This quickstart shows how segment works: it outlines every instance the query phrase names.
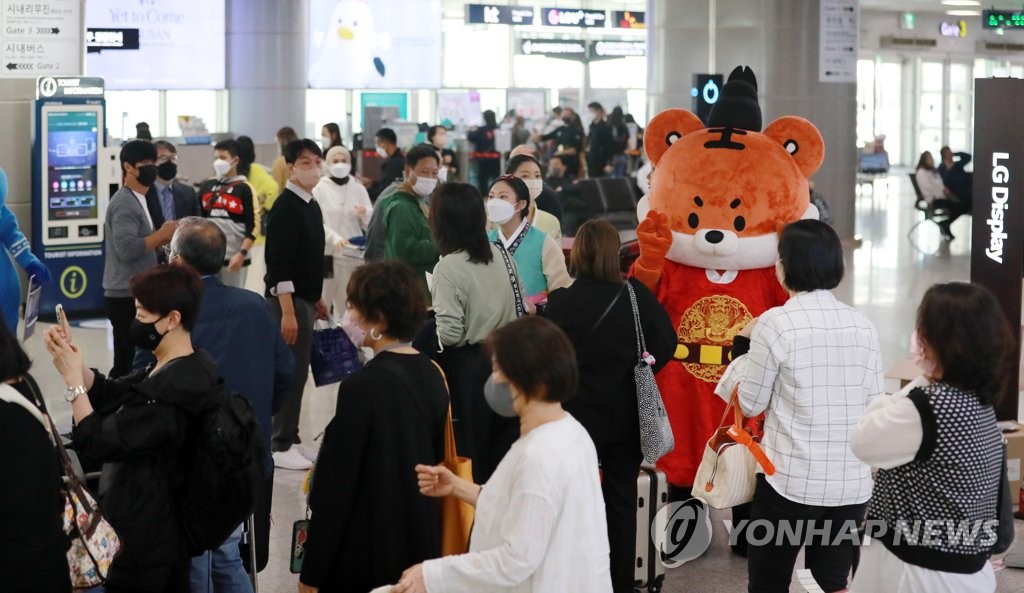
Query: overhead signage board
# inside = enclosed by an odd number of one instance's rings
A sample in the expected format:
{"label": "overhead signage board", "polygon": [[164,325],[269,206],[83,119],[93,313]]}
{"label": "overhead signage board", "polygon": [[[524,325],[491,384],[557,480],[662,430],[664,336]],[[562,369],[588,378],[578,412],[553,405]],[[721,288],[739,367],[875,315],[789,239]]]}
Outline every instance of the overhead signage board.
{"label": "overhead signage board", "polygon": [[86,31],[86,47],[88,53],[96,53],[106,50],[138,50],[140,46],[139,39],[139,29],[110,29],[88,28]]}
{"label": "overhead signage board", "polygon": [[577,9],[542,8],[542,20],[541,25],[545,26],[560,27],[566,26],[573,27],[597,27],[602,28],[606,26],[607,18],[607,12],[599,10]]}
{"label": "overhead signage board", "polygon": [[982,10],[982,29],[1020,29],[1024,28],[1024,12],[1011,10]]}
{"label": "overhead signage board", "polygon": [[630,57],[646,57],[646,41],[610,40],[594,40],[587,42],[578,40],[525,38],[520,41],[521,54],[526,55],[541,55],[553,58],[567,59],[583,61],[590,61]]}
{"label": "overhead signage board", "polygon": [[626,57],[642,57],[646,56],[646,41],[602,41],[591,41],[589,46],[590,50],[589,56],[592,60],[617,58]]}
{"label": "overhead signage board", "polygon": [[627,29],[645,29],[645,12],[639,11],[613,11],[611,24],[612,28]]}
{"label": "overhead signage board", "polygon": [[14,0],[0,0],[0,78],[34,78],[45,76],[77,75],[81,73],[82,39],[81,4],[79,0],[48,0],[44,2],[34,2]]}
{"label": "overhead signage board", "polygon": [[819,69],[819,81],[825,83],[855,83],[857,76],[858,42],[859,32],[859,0],[820,0]]}
{"label": "overhead signage board", "polygon": [[587,56],[587,46],[584,41],[568,40],[536,39],[525,38],[521,40],[521,53],[525,55],[541,55],[556,58],[580,60],[585,60]]}
{"label": "overhead signage board", "polygon": [[533,7],[483,4],[466,4],[466,24],[534,25],[535,11]]}

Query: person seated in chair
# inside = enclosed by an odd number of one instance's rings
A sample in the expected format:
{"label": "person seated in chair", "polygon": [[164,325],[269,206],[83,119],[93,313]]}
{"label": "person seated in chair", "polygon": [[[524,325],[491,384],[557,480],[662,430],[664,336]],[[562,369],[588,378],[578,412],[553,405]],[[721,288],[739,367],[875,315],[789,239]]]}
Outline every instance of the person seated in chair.
{"label": "person seated in chair", "polygon": [[949,216],[937,221],[943,240],[950,241],[955,238],[950,230],[950,224],[966,211],[964,206],[949,189],[947,189],[939,172],[936,168],[933,157],[929,151],[925,151],[921,155],[914,174],[921,196],[932,209],[941,209],[947,212]]}
{"label": "person seated in chair", "polygon": [[962,202],[966,213],[971,213],[973,202],[973,174],[964,170],[965,166],[971,162],[972,157],[969,153],[961,152],[953,153],[949,146],[943,146],[940,151],[941,162],[937,169],[943,180],[945,187]]}

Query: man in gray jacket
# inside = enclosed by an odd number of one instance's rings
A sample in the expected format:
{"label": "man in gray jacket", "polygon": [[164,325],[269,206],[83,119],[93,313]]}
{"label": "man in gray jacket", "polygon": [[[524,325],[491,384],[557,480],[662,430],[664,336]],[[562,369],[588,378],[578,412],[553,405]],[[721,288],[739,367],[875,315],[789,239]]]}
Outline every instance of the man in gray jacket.
{"label": "man in gray jacket", "polygon": [[104,224],[105,262],[103,280],[106,313],[113,329],[114,364],[108,376],[114,378],[128,374],[131,369],[134,347],[131,338],[130,326],[136,312],[129,286],[131,277],[157,264],[157,249],[169,243],[178,223],[173,221],[165,222],[156,230],[147,207],[146,194],[157,178],[156,149],[149,141],[133,140],[123,146],[120,154],[123,182],[121,189],[113,195],[108,206]]}

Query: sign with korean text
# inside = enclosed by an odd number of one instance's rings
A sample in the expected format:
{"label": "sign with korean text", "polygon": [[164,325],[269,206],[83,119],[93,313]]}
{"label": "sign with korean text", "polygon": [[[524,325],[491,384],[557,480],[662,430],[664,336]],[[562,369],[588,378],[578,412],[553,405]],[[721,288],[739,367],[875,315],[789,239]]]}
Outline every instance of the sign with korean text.
{"label": "sign with korean text", "polygon": [[858,0],[820,0],[819,61],[819,81],[829,83],[856,83],[857,69],[859,28],[859,7]]}
{"label": "sign with korean text", "polygon": [[467,4],[465,23],[472,24],[533,25],[535,17],[535,11],[533,7],[483,4]]}
{"label": "sign with korean text", "polygon": [[121,29],[103,28],[87,28],[86,33],[86,45],[88,53],[96,53],[106,50],[138,50],[140,46],[140,36],[138,28]]}
{"label": "sign with korean text", "polygon": [[602,28],[606,26],[607,12],[600,10],[576,9],[546,8],[542,8],[542,26],[561,27],[567,26],[576,27],[597,27]]}
{"label": "sign with korean text", "polygon": [[39,1],[17,0],[0,0],[0,78],[36,78],[41,76],[81,75],[83,42],[81,13],[79,0],[53,0]]}

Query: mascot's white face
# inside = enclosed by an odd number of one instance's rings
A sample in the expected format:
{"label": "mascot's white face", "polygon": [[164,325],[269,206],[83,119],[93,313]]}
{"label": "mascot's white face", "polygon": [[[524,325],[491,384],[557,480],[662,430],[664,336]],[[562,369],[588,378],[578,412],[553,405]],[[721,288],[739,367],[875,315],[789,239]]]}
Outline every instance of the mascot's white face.
{"label": "mascot's white face", "polygon": [[[765,235],[742,238],[729,231],[720,231],[721,238],[714,242],[709,239],[708,234],[714,232],[706,229],[693,234],[672,231],[673,242],[666,259],[672,261],[706,269],[731,270],[754,269],[768,267],[774,264],[778,249],[778,234],[774,232]],[[650,195],[644,195],[639,201],[637,207],[638,220],[643,220],[650,210]],[[805,212],[802,219],[818,219],[819,211],[812,203]]]}
{"label": "mascot's white face", "polygon": [[335,5],[328,23],[328,27],[325,38],[325,46],[336,46],[349,42],[369,45],[375,32],[373,13],[368,3],[362,0],[343,0]]}

